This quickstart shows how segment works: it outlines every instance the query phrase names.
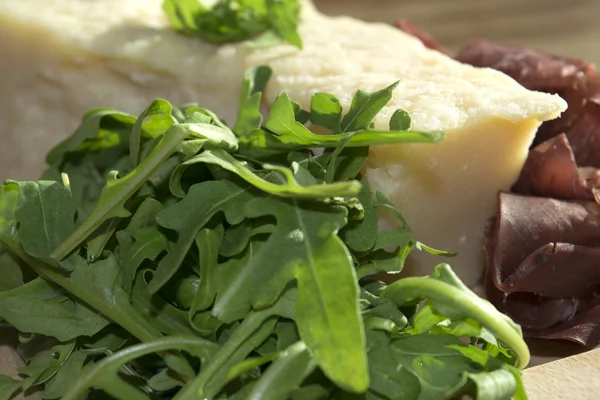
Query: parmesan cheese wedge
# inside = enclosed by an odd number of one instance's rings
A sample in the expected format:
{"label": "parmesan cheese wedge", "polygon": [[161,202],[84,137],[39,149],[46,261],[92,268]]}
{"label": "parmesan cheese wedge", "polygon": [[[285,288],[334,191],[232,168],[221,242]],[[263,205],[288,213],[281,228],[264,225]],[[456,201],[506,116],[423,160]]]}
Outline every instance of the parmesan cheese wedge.
{"label": "parmesan cheese wedge", "polygon": [[[0,156],[10,167],[0,172],[1,178],[35,178],[43,166],[43,156],[52,145],[73,131],[84,112],[93,107],[107,106],[138,114],[157,96],[178,104],[197,101],[230,122],[234,122],[243,72],[249,67],[266,64],[275,70],[265,97],[270,102],[283,90],[307,109],[312,94],[325,91],[337,96],[347,111],[355,90],[375,91],[401,80],[392,100],[375,120],[376,127],[385,129],[392,113],[399,107],[411,113],[414,130],[446,130],[447,138],[442,143],[372,147],[365,172],[374,190],[383,191],[404,215],[420,240],[431,246],[461,253],[449,262],[468,286],[479,282],[483,269],[482,250],[483,233],[487,220],[494,215],[496,191],[508,189],[517,177],[537,128],[542,121],[555,118],[566,109],[566,103],[557,96],[529,91],[501,72],[467,66],[426,48],[417,40],[392,27],[343,17],[332,18],[319,13],[309,1],[303,3],[300,33],[304,43],[303,51],[287,45],[254,49],[242,43],[216,46],[171,31],[161,8],[162,0],[1,0],[0,5],[0,49],[4,57],[0,67],[0,134],[3,139]],[[411,274],[428,274],[435,263],[445,260],[418,253],[409,261]]]}

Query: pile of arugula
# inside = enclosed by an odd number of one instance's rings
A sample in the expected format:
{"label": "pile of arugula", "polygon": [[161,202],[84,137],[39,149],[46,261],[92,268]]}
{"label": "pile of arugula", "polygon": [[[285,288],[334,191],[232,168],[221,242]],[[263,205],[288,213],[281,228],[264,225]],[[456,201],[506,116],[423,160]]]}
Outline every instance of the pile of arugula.
{"label": "pile of arugula", "polygon": [[[464,286],[445,263],[437,266],[431,276],[403,278],[388,286],[373,278],[376,273],[400,273],[407,255],[414,250],[449,255],[419,243],[399,213],[380,192],[374,196],[361,172],[371,145],[440,141],[442,133],[410,131],[410,117],[403,109],[394,112],[387,131],[373,130],[372,120],[390,99],[396,84],[374,93],[357,92],[346,114],[334,95],[315,93],[308,112],[283,93],[276,98],[264,123],[259,110],[263,91],[271,72],[266,66],[246,72],[238,119],[232,130],[210,111],[195,105],[177,108],[158,98],[138,117],[110,109],[97,109],[86,114],[80,127],[47,155],[49,166],[41,181],[8,181],[0,187],[0,317],[20,331],[20,352],[27,363],[18,381],[0,375],[0,400],[20,391],[42,390],[45,399],[263,399],[444,399],[464,395],[489,400],[525,397],[518,368],[526,365],[530,356],[518,326]],[[378,211],[396,213],[400,227],[389,231],[378,231]],[[330,130],[329,136],[311,133],[310,124]],[[312,149],[325,148],[319,156]]]}
{"label": "pile of arugula", "polygon": [[163,8],[174,29],[184,34],[198,37],[210,43],[219,44],[244,41],[253,46],[260,47],[283,43],[288,43],[298,48],[302,48],[302,41],[298,32],[299,18],[302,0],[164,0]]}

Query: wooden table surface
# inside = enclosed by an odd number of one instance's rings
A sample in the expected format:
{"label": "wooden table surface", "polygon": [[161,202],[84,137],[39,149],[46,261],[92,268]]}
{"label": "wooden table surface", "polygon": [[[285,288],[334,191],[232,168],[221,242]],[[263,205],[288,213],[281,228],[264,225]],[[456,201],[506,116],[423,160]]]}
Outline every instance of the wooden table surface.
{"label": "wooden table surface", "polygon": [[472,38],[483,38],[509,44],[525,45],[566,55],[586,59],[600,65],[600,0],[313,0],[322,11],[333,15],[344,14],[367,20],[391,23],[400,18],[407,18],[431,34],[441,43],[452,49],[457,49],[468,40]]}

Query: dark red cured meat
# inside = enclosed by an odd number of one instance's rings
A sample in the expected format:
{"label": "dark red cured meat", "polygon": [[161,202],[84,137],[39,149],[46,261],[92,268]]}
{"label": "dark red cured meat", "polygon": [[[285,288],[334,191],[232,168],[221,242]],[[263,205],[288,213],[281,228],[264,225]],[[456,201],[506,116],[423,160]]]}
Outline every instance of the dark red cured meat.
{"label": "dark red cured meat", "polygon": [[[525,337],[567,340],[583,345],[594,346],[600,343],[600,94],[600,77],[593,64],[529,49],[505,46],[485,41],[472,41],[456,55],[456,60],[476,66],[494,68],[512,77],[528,89],[557,94],[567,101],[569,108],[559,119],[542,123],[520,177],[511,189],[513,193],[500,193],[498,199],[498,214],[487,228],[485,289],[488,300],[522,326]],[[406,20],[396,24],[402,30],[420,39],[427,47],[450,54],[429,36]]]}
{"label": "dark red cured meat", "polygon": [[593,201],[598,195],[598,188],[600,188],[600,171],[594,168],[587,167],[579,168],[576,163],[572,149],[565,134],[561,134],[543,143],[531,150],[523,167],[520,177],[510,190],[514,193],[536,196],[545,196],[554,198]]}
{"label": "dark red cured meat", "polygon": [[406,33],[419,39],[427,48],[438,51],[442,53],[447,55],[451,55],[449,51],[442,46],[429,35],[418,27],[409,21],[405,19],[401,19],[394,24],[400,29]]}

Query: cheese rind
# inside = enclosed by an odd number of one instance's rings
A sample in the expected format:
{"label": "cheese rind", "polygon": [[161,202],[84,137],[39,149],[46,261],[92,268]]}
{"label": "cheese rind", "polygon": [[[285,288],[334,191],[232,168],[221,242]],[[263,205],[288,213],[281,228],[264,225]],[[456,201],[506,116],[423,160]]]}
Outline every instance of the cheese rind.
{"label": "cheese rind", "polygon": [[[425,48],[418,40],[390,26],[341,17],[333,18],[322,15],[308,2],[304,2],[300,32],[305,46],[301,51],[287,44],[264,49],[253,49],[241,43],[217,46],[172,32],[161,8],[162,0],[3,0],[0,4],[0,47],[7,62],[0,63],[0,86],[4,91],[0,103],[0,133],[4,139],[0,157],[11,166],[0,171],[1,178],[34,178],[43,167],[43,156],[50,146],[73,131],[86,109],[107,106],[138,114],[154,97],[162,97],[176,104],[196,101],[233,123],[236,114],[242,74],[249,67],[267,64],[275,70],[265,95],[269,103],[283,90],[307,109],[312,94],[325,91],[337,96],[346,110],[356,90],[376,91],[400,79],[392,100],[375,119],[376,128],[385,129],[392,113],[401,107],[412,115],[413,130],[446,130],[447,138],[441,143],[372,147],[366,172],[374,189],[383,191],[406,217],[420,240],[432,246],[462,253],[450,263],[467,284],[475,284],[484,268],[480,259],[483,228],[487,219],[493,215],[496,191],[507,189],[517,177],[539,122],[557,117],[567,104],[557,96],[529,91],[501,72],[463,65],[439,53]],[[413,273],[427,274],[438,259],[412,258]]]}

